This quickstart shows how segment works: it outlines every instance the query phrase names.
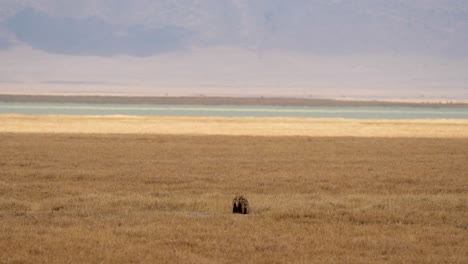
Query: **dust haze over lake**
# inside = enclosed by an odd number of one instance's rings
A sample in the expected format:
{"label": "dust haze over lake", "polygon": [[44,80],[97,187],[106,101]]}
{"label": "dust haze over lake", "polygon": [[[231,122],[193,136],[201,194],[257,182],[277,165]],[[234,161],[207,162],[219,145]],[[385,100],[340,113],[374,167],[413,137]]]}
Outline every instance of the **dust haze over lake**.
{"label": "dust haze over lake", "polygon": [[168,94],[172,96],[206,95],[229,96],[289,96],[338,98],[343,97],[402,99],[468,99],[468,50],[467,46],[468,10],[464,2],[455,0],[437,1],[394,0],[377,3],[373,0],[351,1],[290,1],[266,0],[246,1],[230,0],[206,1],[184,0],[182,4],[159,0],[151,1],[112,2],[88,0],[65,5],[51,0],[4,0],[0,5],[0,91],[14,93],[99,94],[157,96]]}

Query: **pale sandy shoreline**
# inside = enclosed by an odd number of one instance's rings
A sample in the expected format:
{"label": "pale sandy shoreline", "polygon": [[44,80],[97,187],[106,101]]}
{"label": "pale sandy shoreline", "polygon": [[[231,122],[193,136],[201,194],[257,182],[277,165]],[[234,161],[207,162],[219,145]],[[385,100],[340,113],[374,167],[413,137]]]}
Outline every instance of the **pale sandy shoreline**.
{"label": "pale sandy shoreline", "polygon": [[0,133],[62,133],[95,134],[151,134],[184,135],[223,135],[264,136],[302,136],[325,137],[404,137],[427,138],[468,138],[468,120],[463,119],[451,120],[436,119],[432,120],[373,120],[351,119],[322,119],[300,118],[229,118],[207,117],[172,117],[150,116],[85,116],[63,115],[31,115],[1,114],[0,119]]}

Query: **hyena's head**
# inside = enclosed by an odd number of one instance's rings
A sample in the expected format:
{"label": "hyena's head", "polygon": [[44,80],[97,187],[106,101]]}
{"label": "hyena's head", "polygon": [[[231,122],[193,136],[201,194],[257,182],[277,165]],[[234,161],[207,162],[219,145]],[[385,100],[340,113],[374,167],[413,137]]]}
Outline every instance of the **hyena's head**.
{"label": "hyena's head", "polygon": [[241,211],[242,205],[241,200],[242,202],[242,195],[236,195],[236,196],[233,200],[233,213],[240,213]]}

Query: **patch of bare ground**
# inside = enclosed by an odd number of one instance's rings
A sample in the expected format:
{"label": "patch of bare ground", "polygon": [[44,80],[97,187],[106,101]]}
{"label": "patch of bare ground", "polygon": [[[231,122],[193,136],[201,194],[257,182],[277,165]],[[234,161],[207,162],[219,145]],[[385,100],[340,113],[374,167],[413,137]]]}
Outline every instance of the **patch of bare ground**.
{"label": "patch of bare ground", "polygon": [[[373,262],[412,263],[416,262],[451,263],[468,263],[468,139],[394,138],[201,136],[137,135],[19,134],[2,133],[0,139],[0,262],[5,263],[156,263],[314,263],[364,263]],[[248,195],[252,213],[248,215],[232,215],[232,200],[237,191]]]}

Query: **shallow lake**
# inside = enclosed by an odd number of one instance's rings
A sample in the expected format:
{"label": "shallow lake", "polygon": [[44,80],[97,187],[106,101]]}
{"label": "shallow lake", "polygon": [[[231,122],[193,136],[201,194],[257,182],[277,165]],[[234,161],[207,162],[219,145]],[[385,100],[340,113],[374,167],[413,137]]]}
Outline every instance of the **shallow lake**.
{"label": "shallow lake", "polygon": [[367,119],[468,119],[468,108],[464,108],[442,107],[438,108],[426,107],[406,107],[392,106],[388,107],[380,106],[355,106],[351,107],[329,106],[312,107],[288,106],[260,106],[250,105],[246,106],[224,105],[167,105],[145,104],[88,104],[66,103],[22,103],[0,102],[0,114],[53,114],[76,115],[131,115],[180,116],[234,117],[295,117],[318,118],[344,118]]}

